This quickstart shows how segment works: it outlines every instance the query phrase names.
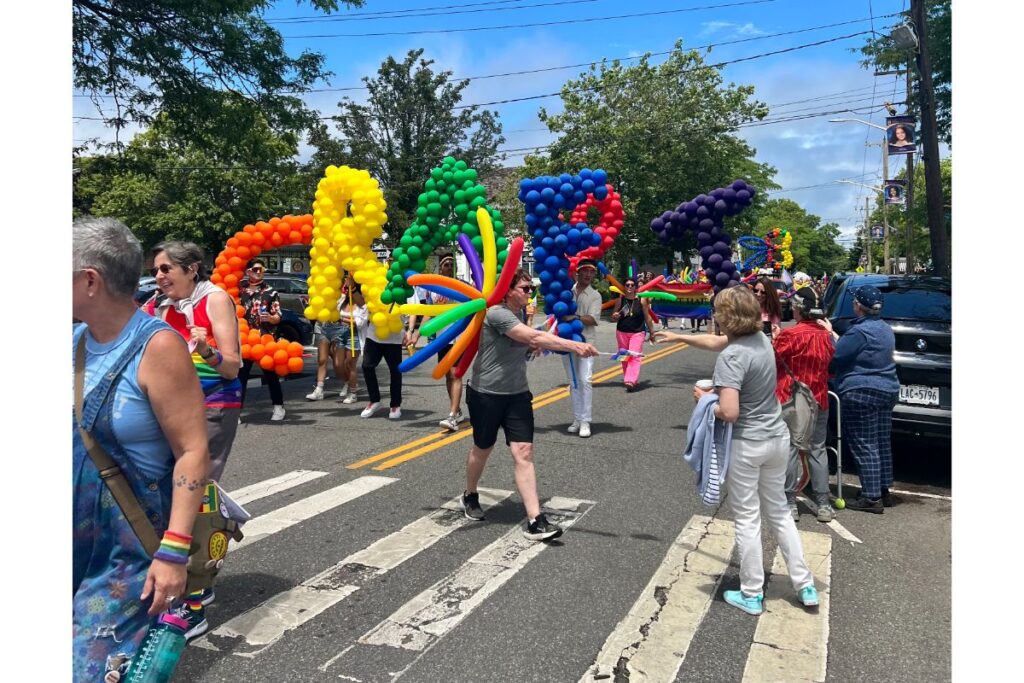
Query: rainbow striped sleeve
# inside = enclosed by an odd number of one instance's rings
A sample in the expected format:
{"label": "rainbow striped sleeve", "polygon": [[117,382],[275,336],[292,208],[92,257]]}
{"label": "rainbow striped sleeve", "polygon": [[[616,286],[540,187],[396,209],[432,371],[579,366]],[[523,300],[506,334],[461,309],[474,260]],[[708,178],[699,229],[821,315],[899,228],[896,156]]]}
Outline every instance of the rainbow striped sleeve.
{"label": "rainbow striped sleeve", "polygon": [[192,358],[205,398],[206,407],[241,408],[241,384],[238,378],[227,380],[220,375],[215,368],[206,363],[198,353],[193,352]]}

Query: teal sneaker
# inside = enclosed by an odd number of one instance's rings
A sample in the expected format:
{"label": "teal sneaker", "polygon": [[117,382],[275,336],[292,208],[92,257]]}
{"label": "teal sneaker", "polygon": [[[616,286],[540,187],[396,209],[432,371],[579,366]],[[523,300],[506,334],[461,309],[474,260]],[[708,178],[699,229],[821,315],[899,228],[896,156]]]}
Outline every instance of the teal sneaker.
{"label": "teal sneaker", "polygon": [[724,598],[726,602],[752,615],[756,616],[763,613],[763,593],[753,597],[748,597],[742,594],[742,591],[724,591]]}
{"label": "teal sneaker", "polygon": [[799,592],[799,597],[802,603],[806,607],[813,607],[819,605],[819,599],[817,591],[813,584],[803,588]]}

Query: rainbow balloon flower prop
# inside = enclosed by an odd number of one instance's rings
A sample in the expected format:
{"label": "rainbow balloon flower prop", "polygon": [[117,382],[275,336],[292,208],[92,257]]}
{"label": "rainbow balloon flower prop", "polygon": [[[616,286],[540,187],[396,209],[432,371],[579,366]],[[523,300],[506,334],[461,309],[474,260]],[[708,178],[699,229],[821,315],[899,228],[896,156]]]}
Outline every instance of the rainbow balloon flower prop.
{"label": "rainbow balloon flower prop", "polygon": [[441,360],[432,372],[433,379],[440,379],[458,362],[455,372],[461,378],[468,369],[478,349],[479,337],[487,307],[500,302],[506,295],[520,263],[524,245],[522,238],[516,238],[509,244],[503,268],[499,277],[497,241],[489,212],[482,207],[478,207],[475,219],[479,227],[483,257],[482,263],[469,236],[460,233],[458,241],[467,259],[474,282],[474,287],[455,279],[436,274],[417,274],[408,270],[404,275],[408,283],[447,298],[458,303],[438,304],[404,304],[398,307],[400,314],[433,316],[421,328],[421,334],[437,334],[437,338],[398,366],[401,372],[408,372],[433,356],[447,345],[452,344],[452,348]]}
{"label": "rainbow balloon flower prop", "polygon": [[763,239],[752,236],[744,236],[737,239],[740,246],[753,252],[753,254],[742,262],[742,270],[754,270],[761,267],[771,268],[776,271],[792,267],[793,263],[793,256],[790,249],[792,242],[792,234],[784,228],[773,228]]}

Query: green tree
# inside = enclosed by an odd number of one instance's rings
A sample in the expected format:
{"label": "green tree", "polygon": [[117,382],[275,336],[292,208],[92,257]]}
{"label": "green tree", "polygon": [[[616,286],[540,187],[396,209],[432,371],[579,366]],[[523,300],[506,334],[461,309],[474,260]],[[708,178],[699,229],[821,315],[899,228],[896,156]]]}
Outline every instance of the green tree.
{"label": "green tree", "polygon": [[[247,108],[261,112],[274,129],[291,129],[310,125],[313,115],[295,95],[309,89],[314,83],[328,75],[323,69],[324,56],[307,50],[293,58],[285,52],[282,35],[263,18],[263,12],[274,4],[268,0],[220,0],[216,2],[193,2],[178,0],[72,0],[73,24],[73,84],[100,105],[108,124],[119,129],[129,122],[150,124],[157,110],[186,125],[205,125],[238,109],[224,110],[222,92],[236,93]],[[308,0],[313,8],[329,13],[343,6],[360,7],[364,0]],[[225,131],[242,133],[227,117]]]}
{"label": "green tree", "polygon": [[240,125],[237,135],[229,142],[217,137],[210,129],[194,129],[182,136],[180,124],[164,114],[157,117],[150,128],[130,141],[122,154],[79,158],[74,161],[74,209],[76,213],[117,217],[129,225],[147,248],[168,237],[194,240],[212,254],[222,247],[225,239],[246,224],[274,216],[311,212],[312,194],[303,182],[296,162],[297,136],[275,133],[266,120],[245,106],[232,107],[227,101],[221,105]]}
{"label": "green tree", "polygon": [[[837,241],[840,233],[837,223],[827,223],[822,226],[820,217],[807,213],[805,209],[790,199],[771,199],[756,210],[757,229],[756,236],[763,236],[775,227],[788,229],[793,238],[791,249],[794,259],[792,271],[803,271],[813,276],[819,276],[823,273],[831,273],[844,268],[847,260],[847,253]],[[749,252],[744,251],[744,257],[750,256]]]}
{"label": "green tree", "polygon": [[[936,122],[938,136],[948,145],[952,145],[952,97],[951,93],[952,75],[951,32],[952,16],[950,0],[925,0],[925,7],[927,26],[925,31],[916,31],[921,39],[927,40],[936,104]],[[908,62],[914,56],[907,50],[896,49],[887,35],[879,35],[869,39],[862,47],[854,49],[863,55],[862,65],[869,69],[884,70],[907,70]],[[919,116],[919,99],[916,90],[920,81],[916,78],[911,82],[914,90],[910,112]]]}
{"label": "green tree", "polygon": [[[724,84],[720,70],[709,66],[697,50],[684,51],[680,40],[667,60],[658,66],[651,65],[647,54],[634,66],[623,66],[619,61],[603,62],[563,86],[561,96],[565,111],[554,115],[541,108],[539,116],[552,132],[560,134],[545,158],[527,157],[527,168],[552,174],[575,172],[584,167],[605,169],[622,195],[627,220],[606,260],[621,267],[633,257],[642,263],[669,263],[674,249],[661,245],[648,225],[653,218],[702,193],[743,178],[759,189],[773,189],[774,168],[753,161],[755,151],[734,134],[741,123],[762,118],[769,112],[766,105],[753,99],[753,86]],[[732,234],[746,234],[753,221],[748,211],[728,220],[726,226]],[[675,248],[690,251],[695,247],[692,236]]]}
{"label": "green tree", "polygon": [[417,206],[417,199],[430,172],[447,154],[461,159],[479,172],[494,168],[498,160],[497,147],[505,141],[497,113],[473,106],[459,107],[468,80],[454,81],[451,71],[435,72],[431,67],[433,60],[421,59],[424,49],[413,49],[400,63],[390,56],[382,64],[375,78],[363,77],[369,91],[367,103],[359,104],[346,97],[339,104],[338,127],[348,144],[353,164],[367,170],[381,182],[388,204],[389,224],[397,227],[387,231],[392,242],[399,238],[403,229],[411,223]]}

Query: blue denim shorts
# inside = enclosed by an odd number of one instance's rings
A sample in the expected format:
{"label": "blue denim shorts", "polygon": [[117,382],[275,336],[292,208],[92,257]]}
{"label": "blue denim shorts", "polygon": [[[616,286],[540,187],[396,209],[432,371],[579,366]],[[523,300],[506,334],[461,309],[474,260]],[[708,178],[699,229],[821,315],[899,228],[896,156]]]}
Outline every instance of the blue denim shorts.
{"label": "blue denim shorts", "polygon": [[354,350],[361,351],[358,334],[357,333],[353,341],[351,334],[351,328],[348,324],[338,323],[323,323],[321,326],[321,339],[326,339],[329,343],[337,348],[351,349],[354,342]]}

